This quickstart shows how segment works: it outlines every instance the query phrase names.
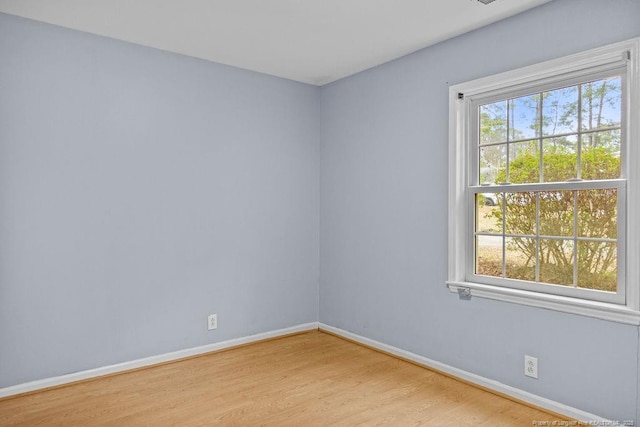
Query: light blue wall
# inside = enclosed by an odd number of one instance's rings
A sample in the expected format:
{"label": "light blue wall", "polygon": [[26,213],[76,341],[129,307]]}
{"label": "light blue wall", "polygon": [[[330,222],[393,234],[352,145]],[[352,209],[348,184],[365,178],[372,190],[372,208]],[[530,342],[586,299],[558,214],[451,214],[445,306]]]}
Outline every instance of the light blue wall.
{"label": "light blue wall", "polygon": [[[463,302],[445,288],[447,266],[448,86],[640,35],[640,0],[555,0],[546,5],[321,88],[321,252],[320,321],[602,416],[620,420],[637,418],[638,328],[625,325],[478,298]],[[523,356],[527,354],[539,357],[539,380],[523,376]]]}
{"label": "light blue wall", "polygon": [[[319,232],[319,88],[0,14],[0,387],[2,387],[318,320]],[[220,329],[207,332],[206,316],[216,311]]]}

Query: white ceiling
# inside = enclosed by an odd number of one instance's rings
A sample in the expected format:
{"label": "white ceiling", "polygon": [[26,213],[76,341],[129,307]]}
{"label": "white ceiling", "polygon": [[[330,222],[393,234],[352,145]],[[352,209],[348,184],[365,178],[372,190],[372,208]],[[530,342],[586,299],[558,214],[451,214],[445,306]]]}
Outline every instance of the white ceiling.
{"label": "white ceiling", "polygon": [[87,32],[316,85],[325,84],[537,6],[551,0],[498,0],[486,6],[475,0],[0,0],[0,11]]}

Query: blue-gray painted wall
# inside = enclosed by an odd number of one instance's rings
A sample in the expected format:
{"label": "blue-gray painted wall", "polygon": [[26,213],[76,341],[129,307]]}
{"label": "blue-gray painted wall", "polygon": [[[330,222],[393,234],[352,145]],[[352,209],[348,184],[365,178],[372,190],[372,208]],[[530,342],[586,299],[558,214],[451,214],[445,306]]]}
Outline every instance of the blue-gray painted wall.
{"label": "blue-gray painted wall", "polygon": [[[448,89],[451,85],[630,38],[640,36],[640,0],[556,0],[535,9],[323,87],[321,94],[321,254],[320,321],[371,338],[595,414],[619,420],[637,419],[638,328],[620,324],[551,311],[477,298],[462,302],[445,287],[447,269]],[[539,357],[539,380],[523,376],[523,355]]]}
{"label": "blue-gray painted wall", "polygon": [[[0,387],[78,371],[318,320],[319,235],[319,88],[10,16],[0,14]],[[218,313],[219,329],[207,332],[207,314]]]}
{"label": "blue-gray painted wall", "polygon": [[[0,14],[0,383],[2,387],[317,320],[614,420],[638,419],[638,327],[489,300],[460,301],[446,289],[447,219],[448,86],[640,35],[640,0],[555,0],[543,6],[320,88]],[[522,374],[524,353],[539,357],[540,380],[528,379]],[[217,311],[221,328],[206,332],[206,315]]]}

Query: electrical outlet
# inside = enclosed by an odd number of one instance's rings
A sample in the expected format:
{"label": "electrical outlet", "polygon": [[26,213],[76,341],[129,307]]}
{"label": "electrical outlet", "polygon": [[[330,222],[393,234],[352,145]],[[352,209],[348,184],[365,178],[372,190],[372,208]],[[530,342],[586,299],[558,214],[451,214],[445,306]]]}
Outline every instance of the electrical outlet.
{"label": "electrical outlet", "polygon": [[217,314],[212,314],[208,316],[208,330],[212,330],[217,329]]}
{"label": "electrical outlet", "polygon": [[537,379],[538,377],[538,358],[526,355],[524,357],[524,374],[529,377]]}

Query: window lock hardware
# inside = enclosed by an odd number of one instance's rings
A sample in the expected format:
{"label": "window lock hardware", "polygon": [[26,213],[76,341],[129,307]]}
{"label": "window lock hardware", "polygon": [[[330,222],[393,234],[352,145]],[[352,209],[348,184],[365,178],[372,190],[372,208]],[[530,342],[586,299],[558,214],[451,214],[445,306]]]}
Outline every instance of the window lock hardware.
{"label": "window lock hardware", "polygon": [[460,298],[464,298],[467,299],[471,297],[471,289],[467,287],[458,287],[457,290],[458,293]]}

